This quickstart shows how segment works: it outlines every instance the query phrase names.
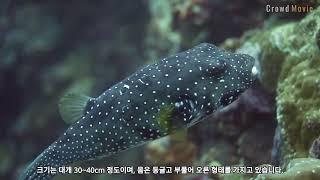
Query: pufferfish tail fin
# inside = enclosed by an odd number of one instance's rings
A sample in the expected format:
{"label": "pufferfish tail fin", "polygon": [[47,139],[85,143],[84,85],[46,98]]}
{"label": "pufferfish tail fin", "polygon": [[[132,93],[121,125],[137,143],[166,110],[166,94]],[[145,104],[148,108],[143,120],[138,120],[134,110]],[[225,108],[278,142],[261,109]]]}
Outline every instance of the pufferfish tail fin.
{"label": "pufferfish tail fin", "polygon": [[88,104],[93,98],[82,94],[72,93],[68,93],[61,98],[59,102],[59,111],[62,118],[67,124],[71,124],[78,120],[84,115],[87,110]]}

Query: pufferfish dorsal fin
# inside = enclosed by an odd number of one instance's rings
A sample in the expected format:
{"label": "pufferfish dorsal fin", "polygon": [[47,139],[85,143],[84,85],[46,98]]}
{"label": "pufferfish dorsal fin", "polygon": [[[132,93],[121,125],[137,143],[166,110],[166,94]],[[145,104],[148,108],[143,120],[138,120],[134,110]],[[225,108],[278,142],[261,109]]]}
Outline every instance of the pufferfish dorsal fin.
{"label": "pufferfish dorsal fin", "polygon": [[89,101],[93,99],[95,99],[88,96],[82,94],[72,93],[68,93],[62,97],[59,102],[59,111],[62,118],[67,124],[71,124],[80,119],[85,113],[88,106]]}

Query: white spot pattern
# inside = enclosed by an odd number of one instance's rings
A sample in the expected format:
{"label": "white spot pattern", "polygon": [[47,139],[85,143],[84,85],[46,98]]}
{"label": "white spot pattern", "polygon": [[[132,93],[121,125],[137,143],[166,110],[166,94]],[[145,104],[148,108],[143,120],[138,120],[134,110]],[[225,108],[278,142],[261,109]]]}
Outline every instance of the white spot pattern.
{"label": "white spot pattern", "polygon": [[[149,140],[156,139],[167,134],[167,129],[162,128],[157,121],[157,115],[164,107],[173,105],[179,119],[172,120],[174,125],[178,128],[188,126],[194,124],[194,119],[200,119],[196,116],[213,113],[219,107],[228,105],[236,99],[240,93],[246,89],[252,84],[253,78],[251,75],[254,61],[250,56],[244,55],[232,54],[219,49],[211,44],[204,43],[179,54],[162,59],[157,63],[152,65],[148,65],[109,89],[100,96],[90,100],[92,106],[85,112],[87,112],[78,122],[74,124],[56,141],[38,157],[32,166],[51,166],[56,167],[62,165],[66,165],[81,160],[92,158],[103,155],[109,155],[143,143]],[[35,176],[34,168],[26,172],[31,176]]]}

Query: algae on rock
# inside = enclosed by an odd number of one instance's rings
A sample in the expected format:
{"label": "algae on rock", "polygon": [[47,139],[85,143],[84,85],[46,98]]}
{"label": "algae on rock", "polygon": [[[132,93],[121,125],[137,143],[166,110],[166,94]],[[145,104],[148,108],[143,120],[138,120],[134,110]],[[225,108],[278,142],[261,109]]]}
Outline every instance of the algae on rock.
{"label": "algae on rock", "polygon": [[[286,163],[293,158],[302,157],[307,157],[310,146],[315,138],[319,136],[320,132],[320,61],[319,40],[317,35],[320,31],[320,7],[311,13],[299,22],[289,23],[271,27],[264,31],[257,31],[247,36],[245,42],[239,50],[255,56],[259,63],[261,68],[260,79],[265,88],[274,93],[277,93],[276,101],[277,105],[277,119],[283,141],[283,145],[281,148],[282,163]],[[252,50],[246,52],[249,48]]]}
{"label": "algae on rock", "polygon": [[297,157],[305,157],[308,155],[308,151],[314,139],[319,136],[320,132],[320,56],[319,47],[317,47],[316,36],[317,31],[320,31],[320,10],[318,7],[318,10],[312,13],[299,23],[292,27],[292,35],[288,39],[292,41],[283,47],[288,53],[283,65],[279,79],[277,91],[277,116],[278,122],[281,128],[281,133],[284,138],[284,144],[282,151],[284,160],[288,160]]}
{"label": "algae on rock", "polygon": [[287,179],[294,180],[298,180],[302,179],[307,180],[315,180],[320,179],[320,161],[319,159],[307,158],[298,158],[290,161],[285,172],[278,174],[259,174],[255,180],[282,180]]}

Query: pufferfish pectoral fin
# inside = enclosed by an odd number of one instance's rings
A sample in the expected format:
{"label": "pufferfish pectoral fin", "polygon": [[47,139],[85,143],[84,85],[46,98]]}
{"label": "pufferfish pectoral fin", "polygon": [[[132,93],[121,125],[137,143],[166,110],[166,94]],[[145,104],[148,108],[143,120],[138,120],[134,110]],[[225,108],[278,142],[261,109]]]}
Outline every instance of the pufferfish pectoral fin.
{"label": "pufferfish pectoral fin", "polygon": [[82,94],[72,93],[68,93],[61,98],[59,102],[59,111],[61,115],[63,120],[68,124],[70,124],[80,119],[85,113],[89,102],[93,102],[90,100],[95,99],[88,96]]}
{"label": "pufferfish pectoral fin", "polygon": [[181,112],[178,110],[182,108],[174,105],[168,105],[161,109],[159,113],[157,115],[157,120],[159,124],[162,131],[167,132],[164,134],[170,134],[172,140],[177,142],[186,141],[187,137],[187,128],[184,127],[182,123],[179,123],[179,121],[183,121],[183,117],[181,116]]}
{"label": "pufferfish pectoral fin", "polygon": [[156,120],[159,124],[161,129],[165,134],[171,134],[173,138],[174,139],[179,141],[184,140],[186,139],[187,129],[192,121],[199,113],[195,106],[195,104],[193,100],[186,98],[188,99],[182,99],[178,101],[177,102],[166,106],[161,109],[156,116]]}

